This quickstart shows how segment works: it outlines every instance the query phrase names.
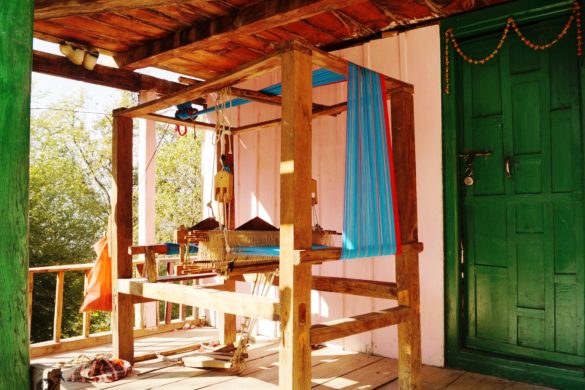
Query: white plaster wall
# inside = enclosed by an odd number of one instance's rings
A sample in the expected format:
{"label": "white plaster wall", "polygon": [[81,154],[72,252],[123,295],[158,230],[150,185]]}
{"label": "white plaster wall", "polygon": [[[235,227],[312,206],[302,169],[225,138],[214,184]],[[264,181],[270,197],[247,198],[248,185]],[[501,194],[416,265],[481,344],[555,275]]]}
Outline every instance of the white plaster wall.
{"label": "white plaster wall", "polygon": [[[422,335],[423,363],[442,366],[444,362],[444,318],[442,188],[440,35],[438,26],[430,26],[340,51],[336,54],[349,60],[377,71],[412,83],[415,87],[415,116],[419,237],[426,247],[420,258]],[[235,142],[236,200],[236,225],[240,224],[258,215],[275,225],[279,225],[279,184],[278,165],[280,157],[280,129],[276,126],[238,137]],[[313,177],[318,180],[320,204],[318,208],[319,223],[325,228],[341,231],[342,225],[346,113],[334,117],[322,117],[313,121]],[[377,299],[313,292],[312,297],[313,323],[390,307],[390,302]],[[328,262],[314,267],[313,274],[394,281],[394,257]],[[391,327],[352,336],[332,343],[343,348],[393,357],[397,354],[396,327]],[[279,108],[262,104],[249,104],[240,108],[233,114],[240,126],[280,116]],[[345,83],[316,89],[313,95],[314,102],[329,104],[344,101],[346,93]],[[279,82],[279,73],[273,73],[243,84],[246,88],[257,89]],[[262,322],[258,329],[260,333],[272,336],[278,335],[277,324]],[[270,294],[278,296],[275,288]],[[208,152],[203,156],[213,156]],[[207,168],[206,176],[211,174]]]}

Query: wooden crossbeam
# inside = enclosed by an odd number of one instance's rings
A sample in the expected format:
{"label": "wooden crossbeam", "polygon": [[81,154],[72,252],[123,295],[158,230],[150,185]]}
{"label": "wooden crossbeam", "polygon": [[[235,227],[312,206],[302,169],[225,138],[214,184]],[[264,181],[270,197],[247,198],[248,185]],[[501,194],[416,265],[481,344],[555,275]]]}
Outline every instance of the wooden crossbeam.
{"label": "wooden crossbeam", "polygon": [[203,128],[203,130],[214,130],[216,126],[212,123],[208,123],[199,121],[184,120],[157,114],[148,114],[146,115],[142,115],[141,118],[151,120],[158,122],[177,125],[182,126]]}
{"label": "wooden crossbeam", "polygon": [[[186,85],[122,69],[99,65],[92,71],[87,70],[81,66],[74,65],[65,57],[35,50],[33,52],[33,71],[36,72],[113,88],[135,92],[139,92],[145,90],[151,90],[162,95],[166,95],[183,90],[188,87]],[[203,105],[207,102],[202,99],[194,103]]]}
{"label": "wooden crossbeam", "polygon": [[251,62],[240,67],[227,74],[221,75],[211,80],[188,87],[185,89],[160,98],[139,105],[135,107],[119,111],[118,115],[129,117],[141,117],[145,115],[153,113],[162,109],[188,101],[192,101],[210,92],[216,91],[224,87],[238,83],[259,76],[276,68],[280,63],[280,53],[277,52],[273,54]]}
{"label": "wooden crossbeam", "polygon": [[118,11],[130,9],[155,7],[181,3],[193,3],[202,2],[202,0],[194,1],[166,0],[134,0],[132,1],[122,0],[35,0],[34,11],[34,20],[40,20],[64,17],[84,15]]}
{"label": "wooden crossbeam", "polygon": [[398,306],[393,308],[378,311],[351,317],[339,319],[311,326],[311,344],[317,344],[349,336],[356,334],[398,324],[408,320],[410,317],[410,308]]}
{"label": "wooden crossbeam", "polygon": [[135,69],[154,66],[158,63],[167,61],[179,56],[181,52],[190,52],[208,48],[209,45],[229,41],[240,36],[253,34],[314,16],[321,13],[347,7],[365,0],[298,0],[294,1],[286,0],[265,0],[240,9],[220,18],[198,24],[189,28],[149,42],[144,45],[132,49],[115,57],[119,66],[131,69]]}
{"label": "wooden crossbeam", "polygon": [[220,311],[238,315],[255,317],[261,319],[276,321],[279,320],[280,306],[277,300],[270,298],[232,292],[221,291],[214,289],[209,289],[193,286],[164,283],[149,283],[144,279],[119,279],[117,284],[119,292],[135,296],[188,305],[195,305],[201,308]]}
{"label": "wooden crossbeam", "polygon": [[323,276],[312,276],[312,289],[318,291],[341,293],[353,295],[364,296],[387,299],[397,299],[397,290],[396,283],[380,281],[357,279]]}

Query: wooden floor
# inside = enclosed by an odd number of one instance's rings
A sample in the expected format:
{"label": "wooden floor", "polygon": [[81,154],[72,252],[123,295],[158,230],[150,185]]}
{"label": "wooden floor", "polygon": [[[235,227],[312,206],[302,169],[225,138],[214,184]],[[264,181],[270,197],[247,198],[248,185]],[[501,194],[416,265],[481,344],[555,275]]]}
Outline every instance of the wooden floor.
{"label": "wooden floor", "polygon": [[[278,349],[275,340],[259,340],[250,347],[246,367],[239,373],[216,370],[206,370],[183,367],[172,361],[156,359],[136,364],[131,375],[119,381],[112,383],[93,384],[62,382],[62,389],[141,389],[190,390],[194,389],[253,390],[278,389]],[[330,348],[323,348],[312,353],[312,376],[313,388],[321,390],[332,389],[398,389],[397,370],[396,360]],[[547,389],[545,388],[467,372],[423,366],[423,381],[425,389],[471,389],[475,390],[520,389]],[[217,338],[217,330],[208,328],[201,329],[182,330],[136,339],[135,346],[137,355],[169,349]],[[33,363],[55,364],[72,360],[82,354],[92,357],[98,354],[111,352],[111,344],[97,347],[34,359]]]}

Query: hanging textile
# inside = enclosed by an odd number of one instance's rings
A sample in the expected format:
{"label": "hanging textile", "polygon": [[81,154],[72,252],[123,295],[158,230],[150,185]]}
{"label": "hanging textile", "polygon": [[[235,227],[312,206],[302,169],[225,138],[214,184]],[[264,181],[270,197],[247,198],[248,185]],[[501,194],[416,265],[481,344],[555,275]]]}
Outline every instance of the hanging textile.
{"label": "hanging textile", "polygon": [[400,253],[400,242],[395,190],[391,141],[386,100],[383,75],[350,63],[348,82],[348,102],[347,123],[344,215],[341,259],[346,259],[388,255]]}

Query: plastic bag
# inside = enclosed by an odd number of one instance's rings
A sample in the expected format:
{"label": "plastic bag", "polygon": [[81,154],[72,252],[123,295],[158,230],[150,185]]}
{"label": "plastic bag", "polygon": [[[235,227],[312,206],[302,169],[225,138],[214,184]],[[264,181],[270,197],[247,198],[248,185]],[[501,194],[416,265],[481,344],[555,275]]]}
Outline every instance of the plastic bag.
{"label": "plastic bag", "polygon": [[97,254],[97,259],[93,267],[88,274],[88,282],[80,312],[101,310],[99,311],[112,311],[112,261],[109,255],[108,244],[108,236],[106,235],[93,246]]}

